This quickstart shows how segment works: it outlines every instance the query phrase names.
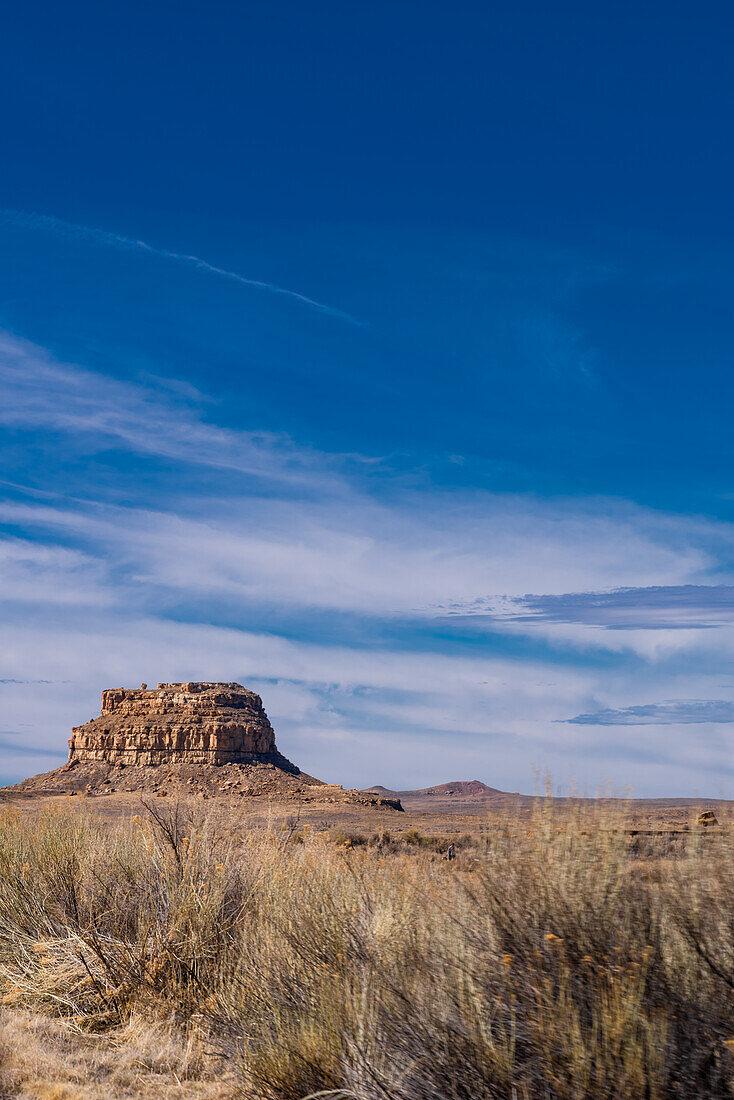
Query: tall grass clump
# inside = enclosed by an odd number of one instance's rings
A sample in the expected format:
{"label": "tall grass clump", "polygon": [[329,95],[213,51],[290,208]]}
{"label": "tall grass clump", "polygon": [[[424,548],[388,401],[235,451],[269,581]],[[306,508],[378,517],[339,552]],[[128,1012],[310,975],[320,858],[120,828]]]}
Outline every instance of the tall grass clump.
{"label": "tall grass clump", "polygon": [[182,1032],[196,1032],[237,1067],[242,1096],[255,1100],[298,1100],[316,1094],[363,1100],[547,1100],[730,1097],[734,1083],[734,1058],[727,1044],[734,1036],[734,869],[729,835],[684,836],[674,849],[651,837],[644,853],[633,849],[624,831],[598,809],[541,809],[530,822],[488,830],[481,845],[448,863],[428,847],[409,843],[396,849],[339,844],[328,834],[304,828],[238,836],[225,817],[175,807],[162,811],[150,804],[130,824],[108,828],[71,809],[32,818],[11,813],[0,816],[0,973],[5,1001],[71,1017],[79,1028],[122,1026],[132,1014],[174,1018]]}

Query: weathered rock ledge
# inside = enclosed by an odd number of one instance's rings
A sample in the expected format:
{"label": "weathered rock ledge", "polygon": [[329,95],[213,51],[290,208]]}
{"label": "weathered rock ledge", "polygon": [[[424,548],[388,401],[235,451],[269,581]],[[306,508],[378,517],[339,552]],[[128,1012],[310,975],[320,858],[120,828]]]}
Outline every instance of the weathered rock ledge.
{"label": "weathered rock ledge", "polygon": [[236,683],[186,683],[160,684],[150,691],[145,684],[139,689],[109,689],[102,692],[101,716],[73,729],[69,744],[69,762],[118,764],[144,766],[177,763],[222,765],[228,763],[271,763],[296,775],[299,770],[277,751],[274,732],[259,696]]}

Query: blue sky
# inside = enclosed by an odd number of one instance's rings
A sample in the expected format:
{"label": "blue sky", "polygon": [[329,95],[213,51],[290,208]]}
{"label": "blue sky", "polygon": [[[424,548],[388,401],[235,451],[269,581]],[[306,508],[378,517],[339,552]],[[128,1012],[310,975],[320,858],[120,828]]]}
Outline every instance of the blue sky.
{"label": "blue sky", "polygon": [[734,14],[722,5],[597,9],[587,5],[289,4],[84,4],[14,6],[1,41],[3,173],[0,182],[0,738],[0,774],[7,782],[60,763],[69,729],[97,712],[102,687],[171,680],[235,678],[262,693],[283,751],[309,772],[348,785],[415,786],[472,776],[509,790],[533,790],[535,768],[569,788],[734,797],[734,483],[732,479],[732,92],[729,53]]}

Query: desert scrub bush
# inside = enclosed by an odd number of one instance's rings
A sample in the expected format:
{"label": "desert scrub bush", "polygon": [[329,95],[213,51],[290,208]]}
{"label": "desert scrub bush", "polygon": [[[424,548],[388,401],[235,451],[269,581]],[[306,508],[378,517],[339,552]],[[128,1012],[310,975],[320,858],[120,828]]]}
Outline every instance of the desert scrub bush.
{"label": "desert scrub bush", "polygon": [[413,828],[405,831],[402,837],[404,844],[425,849],[437,853],[446,853],[449,845],[453,844],[456,851],[472,849],[479,847],[474,838],[467,834],[455,835],[446,835],[424,834]]}
{"label": "desert scrub bush", "polygon": [[144,1000],[165,1001],[184,1018],[210,993],[236,929],[240,925],[249,887],[246,864],[231,858],[231,843],[210,817],[183,812],[180,807],[163,810],[147,806],[143,815],[126,828],[109,830],[72,811],[40,815],[36,818],[0,817],[0,971],[7,1001],[20,1000],[43,1004],[74,1015],[93,1026],[125,1019],[132,1005]]}
{"label": "desert scrub bush", "polygon": [[338,846],[348,848],[360,847],[368,844],[368,838],[366,834],[356,830],[346,830],[339,827],[330,829],[329,836],[333,844]]}
{"label": "desert scrub bush", "polygon": [[315,1092],[369,1100],[535,1100],[723,1098],[731,1095],[734,1060],[725,1043],[734,1037],[734,877],[730,837],[703,842],[692,836],[676,858],[632,858],[624,832],[592,811],[547,809],[520,826],[506,825],[485,835],[481,857],[444,862],[422,845],[341,846],[327,830],[299,829],[300,843],[292,843],[293,829],[250,833],[238,841],[220,816],[150,804],[128,825],[109,829],[72,810],[31,818],[0,815],[0,976],[6,1001],[72,1016],[80,1026],[109,1027],[144,1013],[198,1031],[238,1069],[241,1094],[251,1100],[298,1100]]}
{"label": "desert scrub bush", "polygon": [[[289,1100],[324,1091],[365,1098],[481,1100],[496,1097],[613,1098],[724,1097],[731,1094],[734,1066],[726,1045],[734,1026],[731,980],[734,933],[730,840],[724,837],[718,847],[690,845],[676,868],[659,859],[655,874],[639,875],[622,829],[581,807],[572,815],[544,810],[524,828],[503,829],[487,841],[487,860],[469,877],[461,867],[397,855],[377,862],[372,851],[336,858],[304,850],[266,905],[267,922],[254,960],[241,954],[238,980],[221,991],[219,1031],[230,1036],[232,1053],[240,1060],[245,1095]],[[256,976],[262,963],[275,985],[259,983]]]}

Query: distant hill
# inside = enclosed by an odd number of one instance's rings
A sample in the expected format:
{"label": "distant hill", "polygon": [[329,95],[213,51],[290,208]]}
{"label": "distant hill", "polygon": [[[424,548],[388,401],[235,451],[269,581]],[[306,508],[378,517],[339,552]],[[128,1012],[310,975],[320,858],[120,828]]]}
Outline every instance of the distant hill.
{"label": "distant hill", "polygon": [[428,797],[447,798],[453,797],[464,798],[484,798],[496,796],[506,797],[506,792],[491,787],[479,780],[456,780],[421,789],[398,791],[393,791],[381,785],[376,785],[366,789],[366,793],[376,794],[381,797],[420,798]]}
{"label": "distant hill", "polygon": [[421,789],[407,790],[391,790],[382,785],[376,785],[366,789],[363,794],[382,799],[398,799],[405,809],[413,812],[447,815],[473,815],[498,812],[528,812],[540,801],[565,805],[610,802],[635,812],[637,823],[658,820],[661,813],[678,810],[679,824],[685,824],[693,809],[709,808],[713,805],[734,807],[734,802],[701,798],[675,797],[644,799],[632,799],[625,797],[556,796],[551,798],[501,791],[475,779],[450,781]]}

